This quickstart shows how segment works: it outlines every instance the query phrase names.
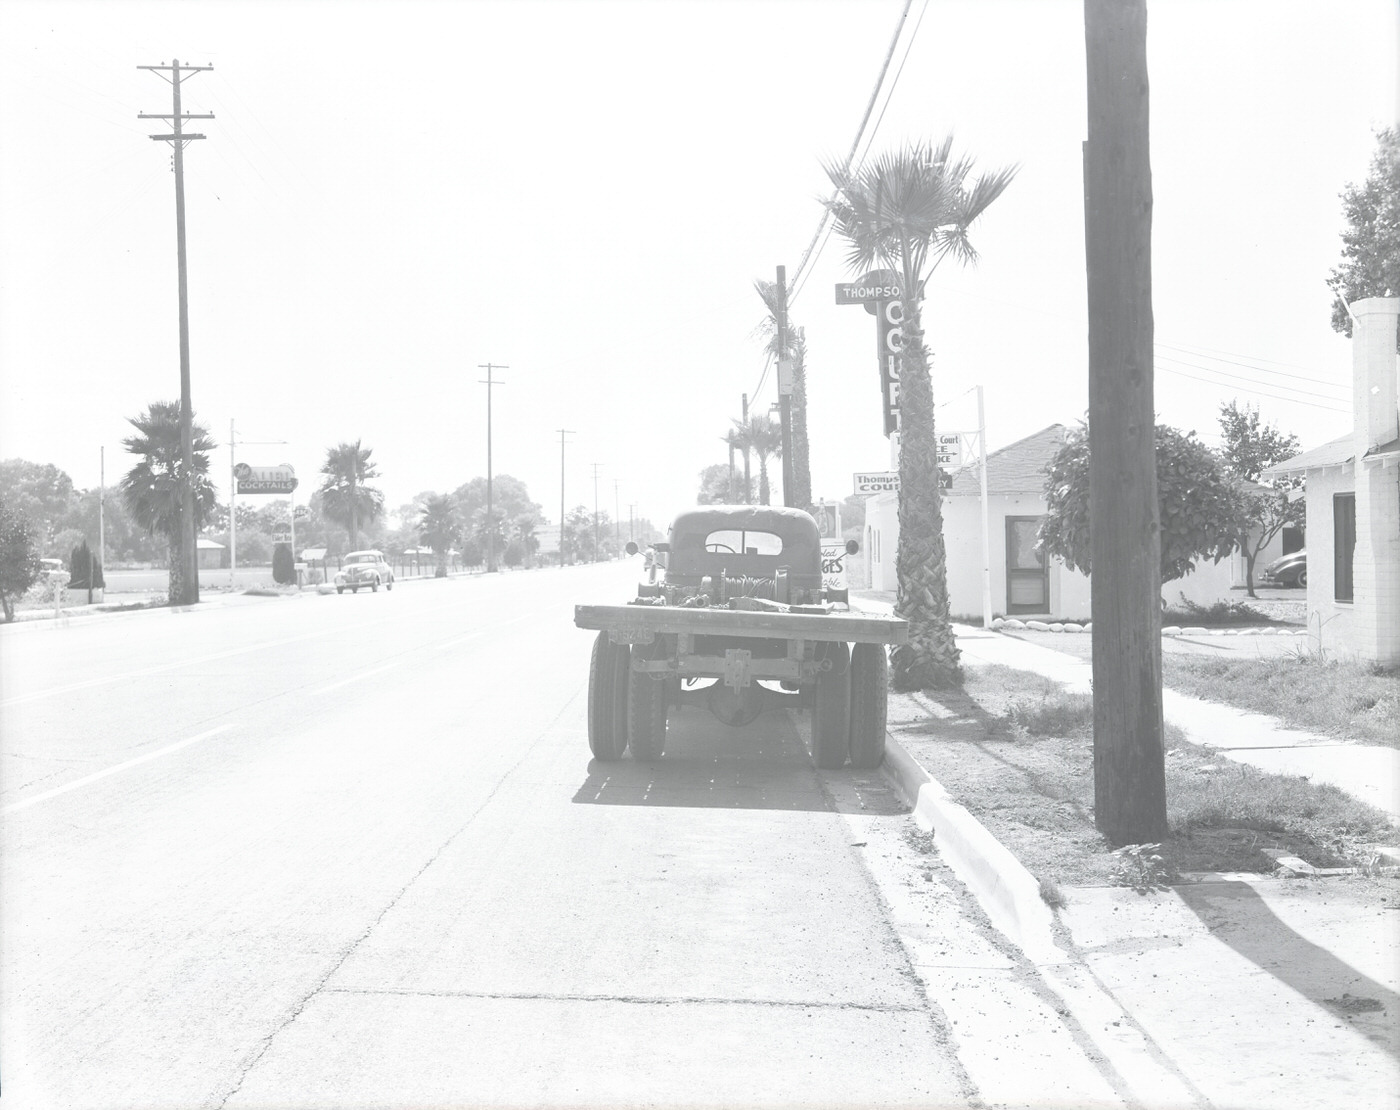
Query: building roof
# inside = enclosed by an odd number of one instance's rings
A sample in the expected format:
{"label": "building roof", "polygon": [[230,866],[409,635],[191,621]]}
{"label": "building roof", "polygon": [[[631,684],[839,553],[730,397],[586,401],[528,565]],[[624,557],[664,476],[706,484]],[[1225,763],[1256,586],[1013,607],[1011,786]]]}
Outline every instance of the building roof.
{"label": "building roof", "polygon": [[1262,472],[1261,477],[1267,479],[1301,474],[1308,470],[1349,464],[1355,459],[1354,436],[1346,435],[1267,468]]}
{"label": "building roof", "polygon": [[[1046,482],[1046,469],[1067,438],[1067,430],[1063,424],[1052,424],[1042,430],[989,454],[987,458],[987,482],[989,495],[1043,494]],[[977,465],[971,465],[956,472],[948,496],[980,496],[980,475]]]}

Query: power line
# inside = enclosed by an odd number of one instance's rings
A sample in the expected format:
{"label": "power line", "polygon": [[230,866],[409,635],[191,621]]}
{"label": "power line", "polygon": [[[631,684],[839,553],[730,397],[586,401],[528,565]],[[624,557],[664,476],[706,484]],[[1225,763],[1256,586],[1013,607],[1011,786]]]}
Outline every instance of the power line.
{"label": "power line", "polygon": [[924,0],[924,5],[907,41],[905,51],[886,95],[885,102],[867,139],[865,153],[862,157],[862,161],[868,156],[897,86],[904,67],[909,57],[923,19],[928,9],[928,0]]}
{"label": "power line", "polygon": [[1350,410],[1334,406],[1308,401],[1298,398],[1284,397],[1257,390],[1240,390],[1230,383],[1196,376],[1166,366],[1155,366],[1156,370],[1192,380],[1224,388],[1234,389],[1239,392],[1244,392],[1251,395],[1270,399],[1298,404],[1307,405],[1311,407],[1344,414],[1348,414]]}
{"label": "power line", "polygon": [[1303,397],[1315,398],[1326,401],[1338,402],[1344,398],[1299,389],[1295,387],[1269,382],[1262,382],[1208,366],[1169,356],[1157,354],[1154,359],[1173,363],[1193,369],[1202,371],[1245,384],[1253,386],[1264,386],[1269,388],[1298,394]]}
{"label": "power line", "polygon": [[[1194,350],[1190,348],[1177,346],[1159,341],[1154,345],[1197,357],[1204,357],[1216,361],[1224,362],[1265,373],[1347,390],[1350,388],[1327,380],[1300,375],[1291,374],[1257,365],[1253,362],[1244,362],[1222,357],[1218,354],[1207,353],[1210,348],[1198,348]],[[1247,358],[1251,356],[1237,355],[1236,358]],[[1293,364],[1281,363],[1276,365],[1295,365]],[[1225,355],[1231,352],[1220,352]],[[1258,359],[1267,362],[1272,360]]]}
{"label": "power line", "polygon": [[[849,169],[860,143],[866,125],[872,112],[900,37],[913,0],[906,0],[875,85],[855,138],[843,166],[843,171]],[[829,209],[824,206],[821,220],[806,250],[794,272],[794,283],[807,265],[829,215]],[[837,193],[833,192],[831,200],[835,201]]]}

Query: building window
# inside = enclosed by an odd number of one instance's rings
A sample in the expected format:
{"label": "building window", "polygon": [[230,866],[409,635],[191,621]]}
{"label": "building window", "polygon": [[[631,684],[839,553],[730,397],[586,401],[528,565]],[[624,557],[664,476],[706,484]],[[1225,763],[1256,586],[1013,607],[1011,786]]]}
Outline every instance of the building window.
{"label": "building window", "polygon": [[1334,544],[1334,598],[1339,601],[1353,601],[1353,560],[1356,538],[1355,515],[1355,494],[1334,494],[1333,501]]}

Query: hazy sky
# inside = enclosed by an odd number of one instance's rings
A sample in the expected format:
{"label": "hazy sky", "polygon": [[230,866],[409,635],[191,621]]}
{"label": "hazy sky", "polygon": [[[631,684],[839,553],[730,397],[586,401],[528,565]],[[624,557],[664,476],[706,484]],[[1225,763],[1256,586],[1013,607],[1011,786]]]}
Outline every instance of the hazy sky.
{"label": "hazy sky", "polygon": [[[170,112],[170,87],[139,64],[214,64],[182,85],[185,111],[214,113],[186,154],[193,402],[219,444],[214,471],[226,487],[230,419],[248,443],[241,462],[295,465],[307,497],[329,446],[358,438],[373,449],[389,507],[486,473],[486,393],[478,363],[506,364],[494,397],[494,471],[521,477],[552,518],[560,506],[560,428],[567,428],[567,504],[592,504],[595,461],[602,504],[664,520],[694,497],[701,467],[727,459],[721,439],[747,390],[755,412],[777,399],[753,330],[764,314],[751,282],[798,269],[829,189],[820,161],[848,152],[902,8],[901,0],[465,2],[2,2],[0,19],[0,456],[57,464],[81,487],[97,486],[102,447],[110,486],[126,468],[126,418],[179,392],[173,179],[169,149],[137,112]],[[1349,429],[1349,344],[1331,330],[1327,273],[1339,260],[1340,190],[1366,176],[1376,129],[1396,119],[1397,1],[1150,0],[1149,15],[1158,416],[1215,441],[1217,406],[1238,397],[1314,446]],[[914,0],[876,116],[875,149],[948,132],[986,167],[1020,163],[1019,178],[973,229],[980,265],[939,270],[925,302],[940,431],[974,428],[973,384],[985,384],[989,443],[995,449],[1054,422],[1074,423],[1088,407],[1081,146],[1085,131],[1083,17],[1079,0]],[[792,319],[807,329],[813,493],[832,499],[850,494],[852,471],[886,468],[871,316],[834,303],[833,285],[849,276],[841,242],[829,240],[797,290]]]}

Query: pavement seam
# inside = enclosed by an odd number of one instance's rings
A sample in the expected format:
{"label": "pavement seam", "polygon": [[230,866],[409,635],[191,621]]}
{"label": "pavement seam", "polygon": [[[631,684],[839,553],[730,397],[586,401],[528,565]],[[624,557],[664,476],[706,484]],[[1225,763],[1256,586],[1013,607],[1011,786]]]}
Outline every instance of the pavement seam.
{"label": "pavement seam", "polygon": [[857,1011],[896,1014],[900,1013],[923,1014],[928,1010],[926,1006],[815,1000],[793,1000],[707,996],[653,996],[599,993],[513,992],[454,990],[425,990],[401,988],[375,988],[327,987],[321,993],[347,995],[490,1000],[604,1003],[616,1003],[640,1005],[726,1005],[784,1009],[814,1009],[840,1011]]}
{"label": "pavement seam", "polygon": [[495,786],[456,830],[447,837],[425,863],[417,869],[360,934],[344,946],[327,971],[300,1000],[292,1006],[283,1020],[265,1036],[238,1071],[236,1079],[215,1105],[220,1110],[238,1093],[246,1079],[281,1033],[295,1022],[313,999],[327,989],[326,984],[369,937],[419,880],[457,840],[473,826],[478,818],[492,803],[505,785],[567,714],[578,697],[577,689],[515,762],[501,777]]}

